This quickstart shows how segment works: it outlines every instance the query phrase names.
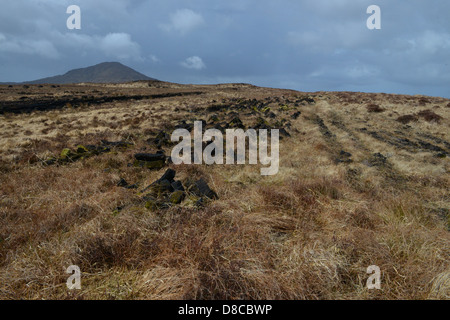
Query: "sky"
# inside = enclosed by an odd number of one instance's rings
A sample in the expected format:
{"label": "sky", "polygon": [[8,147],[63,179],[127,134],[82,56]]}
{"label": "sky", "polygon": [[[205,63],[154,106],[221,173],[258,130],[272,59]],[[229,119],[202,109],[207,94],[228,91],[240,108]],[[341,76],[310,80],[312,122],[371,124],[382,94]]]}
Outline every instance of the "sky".
{"label": "sky", "polygon": [[[146,75],[160,80],[181,83],[211,84],[220,83],[249,83],[260,86],[292,89],[302,91],[347,91],[429,95],[450,98],[450,1],[446,0],[248,0],[17,0],[0,0],[0,82],[22,82],[62,74],[72,69],[84,67],[107,61],[118,61]],[[66,22],[70,15],[66,12],[69,5],[78,5],[81,11],[81,29],[68,29]],[[366,24],[371,14],[366,11],[370,5],[377,5],[381,11],[381,29],[370,30]]]}

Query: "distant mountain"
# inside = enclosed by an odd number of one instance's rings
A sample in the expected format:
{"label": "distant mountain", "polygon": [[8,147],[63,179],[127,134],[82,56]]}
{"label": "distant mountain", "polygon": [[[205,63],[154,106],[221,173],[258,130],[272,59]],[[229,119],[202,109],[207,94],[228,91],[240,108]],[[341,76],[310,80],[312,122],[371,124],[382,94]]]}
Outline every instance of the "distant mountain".
{"label": "distant mountain", "polygon": [[145,80],[150,80],[157,81],[157,80],[146,76],[118,62],[105,62],[89,67],[71,70],[65,74],[31,81],[23,82],[27,84],[64,84],[88,82],[93,83],[118,83]]}

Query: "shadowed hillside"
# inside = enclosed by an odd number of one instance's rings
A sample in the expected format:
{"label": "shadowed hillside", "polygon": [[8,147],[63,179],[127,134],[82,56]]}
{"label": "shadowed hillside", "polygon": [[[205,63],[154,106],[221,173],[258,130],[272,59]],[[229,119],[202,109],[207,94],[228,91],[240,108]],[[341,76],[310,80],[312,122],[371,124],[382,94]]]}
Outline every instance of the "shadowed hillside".
{"label": "shadowed hillside", "polygon": [[25,82],[28,84],[60,84],[83,83],[83,82],[90,83],[117,83],[134,81],[145,80],[157,80],[146,76],[118,62],[105,62],[90,67],[71,70],[65,74],[41,79],[33,81]]}

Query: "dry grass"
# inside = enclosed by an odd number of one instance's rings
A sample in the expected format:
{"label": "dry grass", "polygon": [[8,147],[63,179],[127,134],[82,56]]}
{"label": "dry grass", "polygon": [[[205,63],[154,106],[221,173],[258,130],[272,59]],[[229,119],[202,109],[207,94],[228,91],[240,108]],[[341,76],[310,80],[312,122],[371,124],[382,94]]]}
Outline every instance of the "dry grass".
{"label": "dry grass", "polygon": [[[448,157],[436,157],[449,148],[448,99],[357,93],[317,93],[307,95],[314,98],[315,104],[301,103],[304,93],[239,85],[191,86],[166,85],[162,88],[149,88],[146,83],[69,87],[61,88],[31,88],[27,90],[80,91],[103,95],[133,90],[140,94],[144,92],[201,91],[200,95],[117,102],[27,114],[1,115],[0,176],[0,298],[7,299],[450,299],[449,257],[450,251],[448,190],[450,185]],[[280,122],[284,119],[291,137],[281,140],[279,173],[275,176],[261,177],[258,166],[173,166],[180,180],[204,177],[221,198],[198,208],[187,201],[180,205],[154,211],[147,210],[138,191],[116,186],[120,178],[139,185],[139,190],[159,178],[166,170],[152,171],[127,166],[135,153],[156,150],[146,141],[161,129],[167,130],[181,120],[208,119],[207,108],[214,105],[221,118],[236,110],[246,126],[254,125],[257,117],[251,109],[236,109],[252,100],[267,103]],[[107,153],[64,165],[43,166],[40,161],[78,144],[97,144],[102,140],[125,140],[135,143],[131,148]],[[77,264],[82,270],[82,290],[70,292],[66,287],[66,267]],[[381,290],[368,290],[366,268],[376,264],[382,271]],[[409,122],[407,128],[396,119],[414,113],[426,121]],[[439,106],[439,121],[429,122],[430,104]],[[336,162],[342,151],[349,153],[351,162]],[[21,98],[2,88],[3,100]],[[385,112],[371,111],[363,106],[382,105]],[[297,110],[301,111],[301,117],[290,117]],[[377,152],[386,157],[374,159]]]}

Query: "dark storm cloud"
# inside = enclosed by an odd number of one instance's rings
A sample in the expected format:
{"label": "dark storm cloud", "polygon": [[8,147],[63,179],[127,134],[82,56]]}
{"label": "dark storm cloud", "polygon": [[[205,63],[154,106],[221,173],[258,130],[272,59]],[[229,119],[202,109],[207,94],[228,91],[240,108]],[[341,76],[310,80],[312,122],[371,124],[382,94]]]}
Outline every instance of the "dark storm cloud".
{"label": "dark storm cloud", "polygon": [[[329,90],[374,91],[399,93],[436,95],[450,97],[450,23],[448,17],[450,2],[443,0],[420,1],[353,0],[287,0],[277,1],[235,0],[227,1],[193,0],[189,1],[143,0],[90,1],[86,0],[19,0],[11,2],[3,1],[0,13],[0,81],[23,81],[63,73],[69,69],[86,66],[105,61],[120,61],[150,76],[163,80],[186,83],[247,82],[258,85],[289,88],[308,91]],[[82,30],[68,30],[66,26],[66,8],[72,4],[80,5],[82,13]],[[367,30],[367,7],[373,4],[380,6],[382,13],[382,30]]]}

